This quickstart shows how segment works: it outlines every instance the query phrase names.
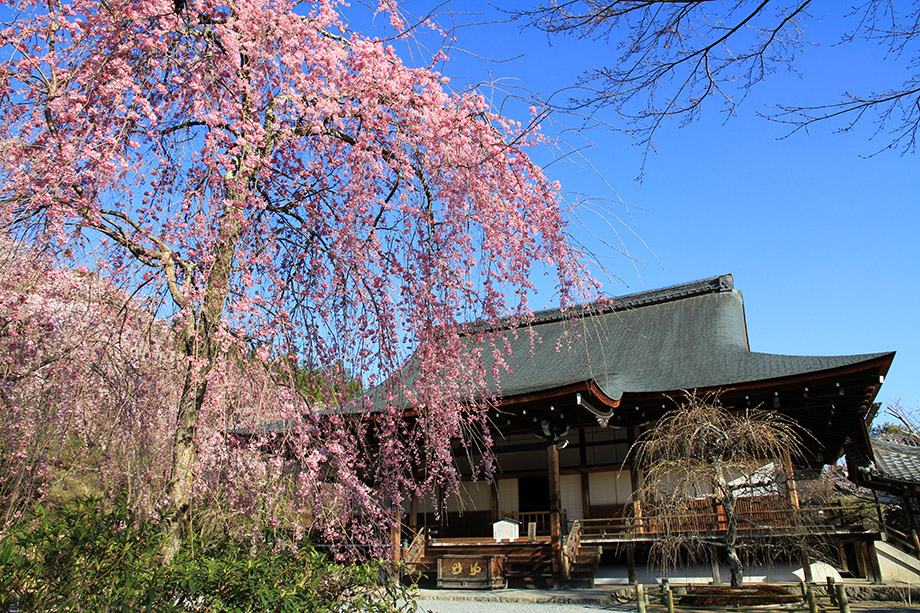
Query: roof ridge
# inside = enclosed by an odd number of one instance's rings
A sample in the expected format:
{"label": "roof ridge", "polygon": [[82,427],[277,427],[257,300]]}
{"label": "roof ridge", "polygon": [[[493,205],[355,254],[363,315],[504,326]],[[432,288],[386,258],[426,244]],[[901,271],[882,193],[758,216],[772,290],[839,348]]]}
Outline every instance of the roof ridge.
{"label": "roof ridge", "polygon": [[478,331],[510,329],[530,325],[538,325],[582,317],[626,310],[654,305],[712,293],[733,291],[733,276],[729,273],[719,276],[611,298],[606,298],[586,304],[569,307],[550,309],[533,312],[532,316],[522,321],[520,317],[506,317],[494,322],[479,320],[462,326],[464,335]]}
{"label": "roof ridge", "polygon": [[870,440],[873,447],[887,448],[892,451],[895,451],[909,453],[913,455],[920,455],[920,446],[885,439],[877,435],[870,435]]}

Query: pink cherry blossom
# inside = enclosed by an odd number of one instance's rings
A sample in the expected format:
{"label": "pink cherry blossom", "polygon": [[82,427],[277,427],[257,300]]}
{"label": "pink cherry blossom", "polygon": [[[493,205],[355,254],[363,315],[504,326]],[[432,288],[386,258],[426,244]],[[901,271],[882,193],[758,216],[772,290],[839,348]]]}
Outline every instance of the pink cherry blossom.
{"label": "pink cherry blossom", "polygon": [[[348,31],[335,0],[319,0],[307,6],[287,0],[242,1],[188,0],[178,15],[171,0],[74,0],[60,4],[34,0],[0,0],[11,19],[4,24],[0,75],[0,222],[18,239],[54,255],[61,279],[35,279],[29,289],[10,276],[9,307],[24,327],[12,336],[18,369],[40,362],[47,349],[29,326],[55,325],[65,304],[52,301],[64,279],[76,280],[73,293],[121,291],[114,303],[95,297],[70,301],[82,319],[75,333],[100,340],[79,351],[112,351],[115,305],[131,315],[120,329],[132,328],[106,372],[122,374],[127,362],[142,364],[145,403],[136,404],[144,421],[115,429],[121,438],[102,451],[141,445],[129,437],[143,435],[149,459],[122,466],[134,496],[171,511],[172,555],[194,508],[204,517],[226,510],[274,524],[303,516],[330,538],[368,538],[393,517],[393,508],[412,492],[458,482],[450,443],[476,429],[489,439],[483,391],[496,373],[483,371],[481,354],[508,351],[485,335],[465,343],[454,334],[461,320],[525,317],[534,267],[556,274],[558,299],[564,305],[592,289],[566,236],[566,215],[558,189],[526,155],[540,137],[493,113],[478,92],[451,93],[440,73],[405,65],[391,46]],[[87,446],[104,420],[107,389],[81,371],[79,359],[71,367],[69,396],[49,399],[48,413],[23,416],[18,429],[57,428]],[[371,413],[348,391],[356,377],[387,382],[391,407]],[[404,24],[394,0],[379,2],[397,28]],[[36,403],[5,399],[11,416]],[[261,420],[285,424],[275,432],[253,430]],[[415,420],[402,419],[405,399],[419,412]],[[399,381],[410,354],[416,377]],[[134,397],[115,416],[130,421]],[[229,431],[251,433],[228,445]],[[170,322],[169,334],[159,331],[163,317]],[[283,451],[285,462],[264,457]],[[86,265],[93,275],[68,270]]]}

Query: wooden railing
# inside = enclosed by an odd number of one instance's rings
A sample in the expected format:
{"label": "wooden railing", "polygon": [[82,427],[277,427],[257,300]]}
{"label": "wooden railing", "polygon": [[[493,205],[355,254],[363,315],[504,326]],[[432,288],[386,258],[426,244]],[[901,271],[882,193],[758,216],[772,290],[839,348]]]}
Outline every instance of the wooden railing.
{"label": "wooden railing", "polygon": [[911,534],[905,533],[890,526],[886,526],[885,529],[887,541],[904,552],[909,553],[915,556],[920,556],[920,548],[917,544],[917,538],[915,534]]}
{"label": "wooden railing", "polygon": [[581,535],[581,526],[578,521],[574,521],[572,526],[567,535],[564,542],[562,554],[563,562],[563,571],[566,581],[570,578],[572,569],[576,561],[580,545]]}
{"label": "wooden railing", "polygon": [[[526,537],[529,523],[536,523],[536,534],[540,536],[546,536],[551,534],[551,511],[532,511],[524,512],[516,511],[508,512],[504,511],[500,514],[502,519],[513,519],[520,522],[520,537]],[[566,513],[564,509],[561,514],[561,528],[564,533],[567,524]]]}
{"label": "wooden railing", "polygon": [[[741,535],[783,535],[866,531],[878,529],[874,508],[869,505],[790,508],[767,508],[742,505],[738,516],[738,530]],[[725,514],[719,507],[711,510],[691,509],[677,517],[659,517],[648,515],[640,517],[628,516],[612,518],[593,518],[578,521],[581,541],[608,540],[626,540],[648,538],[652,539],[663,534],[695,533],[716,534],[724,532],[728,528]]]}
{"label": "wooden railing", "polygon": [[404,560],[407,563],[412,563],[420,561],[425,556],[425,546],[427,539],[427,531],[426,527],[421,527],[415,535],[405,553]]}

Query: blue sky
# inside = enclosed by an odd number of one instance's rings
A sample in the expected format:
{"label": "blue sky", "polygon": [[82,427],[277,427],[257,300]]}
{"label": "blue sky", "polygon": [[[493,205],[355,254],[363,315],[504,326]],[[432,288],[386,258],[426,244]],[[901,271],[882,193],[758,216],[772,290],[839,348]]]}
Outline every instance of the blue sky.
{"label": "blue sky", "polygon": [[[716,104],[705,109],[701,120],[686,127],[668,123],[655,136],[656,151],[648,158],[641,183],[642,151],[631,138],[613,129],[596,129],[584,133],[564,132],[575,123],[565,117],[543,129],[550,134],[562,129],[561,138],[571,147],[591,146],[582,163],[554,162],[546,171],[568,191],[608,202],[631,259],[591,242],[616,278],[606,281],[605,290],[615,295],[670,285],[730,272],[744,297],[752,350],[793,354],[845,354],[897,350],[897,355],[878,399],[920,411],[920,337],[916,305],[920,303],[918,242],[920,178],[917,154],[901,156],[891,151],[867,158],[887,143],[884,133],[872,139],[876,127],[869,121],[844,134],[835,134],[836,125],[823,125],[786,137],[789,128],[757,117],[770,104],[836,102],[842,92],[899,85],[910,58],[887,57],[875,44],[834,45],[842,32],[840,14],[826,14],[809,25],[808,36],[822,45],[807,47],[795,65],[800,74],[780,72],[755,89],[729,119]],[[443,69],[457,89],[495,78],[507,92],[521,87],[545,97],[572,83],[582,70],[602,63],[612,52],[599,42],[555,38],[549,46],[546,35],[507,23],[485,23],[501,17],[484,2],[470,1],[448,5],[453,11],[470,11],[454,18],[459,23],[478,24],[456,30],[456,45]],[[493,97],[512,118],[527,120],[526,106],[509,100],[497,90]],[[434,2],[411,2],[404,5],[421,13]],[[590,241],[589,231],[575,230]],[[818,10],[836,10],[832,3]],[[587,225],[604,231],[595,221]]]}
{"label": "blue sky", "polygon": [[[535,152],[552,178],[560,181],[572,200],[587,197],[608,207],[621,241],[583,209],[587,225],[629,252],[629,258],[594,241],[586,228],[574,228],[617,278],[606,280],[605,290],[615,296],[731,272],[744,297],[752,350],[796,354],[845,354],[895,350],[899,352],[878,398],[920,411],[920,328],[916,309],[920,299],[920,265],[917,154],[903,156],[890,152],[866,158],[886,144],[883,134],[873,140],[874,124],[866,122],[846,134],[834,134],[835,125],[821,125],[785,138],[789,129],[756,116],[770,104],[790,103],[813,104],[837,101],[843,91],[861,92],[898,84],[912,58],[887,56],[876,44],[835,45],[842,32],[840,18],[848,5],[823,3],[817,10],[831,11],[808,25],[808,37],[821,45],[807,47],[795,65],[800,74],[780,72],[756,88],[729,120],[717,104],[705,108],[702,119],[686,127],[667,122],[655,136],[656,151],[648,158],[641,183],[643,149],[619,130],[614,116],[603,116],[613,127],[577,132],[571,117],[544,124],[544,132],[581,151],[585,159],[553,161],[553,152]],[[509,93],[528,91],[545,98],[572,84],[583,70],[600,65],[613,53],[600,42],[556,37],[550,45],[545,34],[500,21],[504,16],[483,0],[458,0],[445,4],[430,0],[405,0],[400,6],[419,15],[437,7],[446,26],[445,10],[458,11],[455,47],[442,70],[457,90],[495,80],[498,90],[482,89],[508,116],[527,122],[527,105],[508,98]],[[358,3],[348,11],[352,26],[368,35],[387,35],[385,16],[369,19],[367,8]],[[429,51],[404,55],[408,64],[425,64]],[[440,39],[419,29],[421,43],[436,47]],[[530,4],[519,0],[501,3],[506,9]]]}

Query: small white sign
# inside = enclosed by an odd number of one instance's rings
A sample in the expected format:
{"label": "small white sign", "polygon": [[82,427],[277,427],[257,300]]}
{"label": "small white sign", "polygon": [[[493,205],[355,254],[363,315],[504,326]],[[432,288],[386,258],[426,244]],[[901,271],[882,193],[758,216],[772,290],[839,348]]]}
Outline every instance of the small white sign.
{"label": "small white sign", "polygon": [[515,540],[519,538],[520,524],[517,520],[509,519],[503,519],[493,523],[493,534],[494,540],[500,542],[504,540]]}

